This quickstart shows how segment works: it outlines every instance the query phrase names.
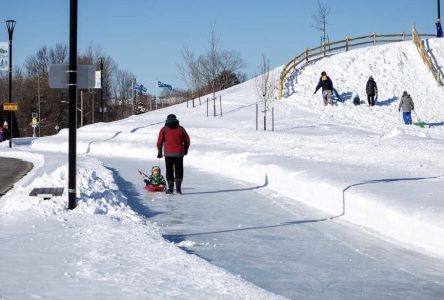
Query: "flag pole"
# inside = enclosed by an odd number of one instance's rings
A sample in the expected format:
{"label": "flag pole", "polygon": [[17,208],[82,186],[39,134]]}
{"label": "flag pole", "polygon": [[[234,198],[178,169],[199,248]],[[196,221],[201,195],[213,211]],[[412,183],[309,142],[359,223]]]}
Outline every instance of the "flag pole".
{"label": "flag pole", "polygon": [[133,103],[134,99],[134,76],[132,79],[132,91],[131,100]]}

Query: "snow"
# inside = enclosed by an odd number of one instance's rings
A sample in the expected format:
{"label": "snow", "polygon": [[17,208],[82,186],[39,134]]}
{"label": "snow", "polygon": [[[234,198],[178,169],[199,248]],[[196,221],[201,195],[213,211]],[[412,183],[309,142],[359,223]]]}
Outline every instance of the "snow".
{"label": "snow", "polygon": [[[257,98],[253,80],[218,93],[222,97],[223,115],[216,104],[217,116],[213,116],[213,101],[209,102],[209,118],[205,98],[193,108],[190,102],[114,122],[88,125],[77,131],[77,182],[78,208],[67,212],[67,165],[68,131],[63,129],[58,135],[43,138],[16,140],[16,146],[9,150],[7,142],[0,144],[0,155],[32,161],[34,168],[0,199],[0,283],[0,296],[7,299],[38,298],[66,298],[191,299],[271,299],[279,296],[181,249],[196,247],[200,241],[184,240],[176,244],[167,242],[162,236],[164,229],[151,219],[154,213],[146,202],[142,203],[132,194],[127,192],[128,185],[139,188],[141,182],[131,177],[125,187],[116,178],[116,173],[129,174],[148,170],[155,161],[157,134],[168,114],[174,112],[191,137],[191,148],[185,159],[184,192],[187,187],[188,167],[210,175],[264,187],[275,194],[266,196],[276,205],[280,203],[276,198],[284,198],[307,206],[358,229],[362,229],[381,240],[435,259],[442,264],[444,256],[443,152],[444,130],[442,101],[444,94],[427,69],[411,41],[381,46],[364,48],[334,55],[312,63],[293,76],[286,86],[287,97],[273,103],[275,114],[275,131],[255,130],[255,105]],[[326,70],[344,101],[335,106],[323,106],[320,93],[313,94],[320,72]],[[425,128],[403,125],[397,109],[399,98],[405,89],[412,95],[418,116],[426,123]],[[356,92],[365,101],[365,83],[371,74],[378,84],[379,96],[375,107],[352,105],[351,95]],[[33,187],[65,187],[64,196],[45,200],[28,196]],[[426,44],[439,67],[444,61],[444,40],[431,38]],[[157,194],[151,200],[153,206],[168,196]],[[134,158],[147,163],[135,166]],[[277,79],[279,69],[272,71]]]}

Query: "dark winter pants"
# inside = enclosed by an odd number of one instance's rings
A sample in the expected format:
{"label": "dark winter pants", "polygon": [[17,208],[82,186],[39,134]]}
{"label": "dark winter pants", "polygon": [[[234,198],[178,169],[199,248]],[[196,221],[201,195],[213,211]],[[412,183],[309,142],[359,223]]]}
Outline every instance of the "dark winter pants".
{"label": "dark winter pants", "polygon": [[374,106],[375,102],[375,95],[367,95],[368,99],[368,102],[369,106]]}
{"label": "dark winter pants", "polygon": [[182,180],[183,178],[183,157],[165,157],[166,173],[166,177],[167,181]]}

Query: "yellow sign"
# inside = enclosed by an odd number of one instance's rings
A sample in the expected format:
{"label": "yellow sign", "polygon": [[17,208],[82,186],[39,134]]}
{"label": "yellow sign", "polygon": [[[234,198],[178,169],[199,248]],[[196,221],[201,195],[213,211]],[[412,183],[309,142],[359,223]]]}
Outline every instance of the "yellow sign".
{"label": "yellow sign", "polygon": [[3,110],[6,111],[17,111],[18,109],[18,104],[16,103],[3,103]]}
{"label": "yellow sign", "polygon": [[38,123],[37,118],[32,118],[32,124],[37,124]]}

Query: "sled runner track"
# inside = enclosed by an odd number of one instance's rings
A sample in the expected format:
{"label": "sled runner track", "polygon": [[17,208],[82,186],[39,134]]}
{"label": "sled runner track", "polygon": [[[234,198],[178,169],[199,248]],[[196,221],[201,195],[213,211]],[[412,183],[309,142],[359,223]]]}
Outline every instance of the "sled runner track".
{"label": "sled runner track", "polygon": [[233,109],[226,112],[224,112],[224,116],[225,115],[239,111],[245,108],[250,107],[256,104],[258,102],[255,102],[253,103],[241,106],[238,107]]}
{"label": "sled runner track", "polygon": [[131,130],[130,133],[134,133],[138,130],[144,128],[150,127],[156,125],[162,124],[166,121],[159,121],[161,122],[152,123],[145,126],[137,127]]}
{"label": "sled runner track", "polygon": [[102,140],[92,141],[88,143],[88,145],[87,149],[85,153],[86,154],[90,153],[91,147],[92,144],[94,143],[101,142],[105,142],[111,140],[115,138],[123,132],[121,131],[119,131],[115,133],[112,137]]}

